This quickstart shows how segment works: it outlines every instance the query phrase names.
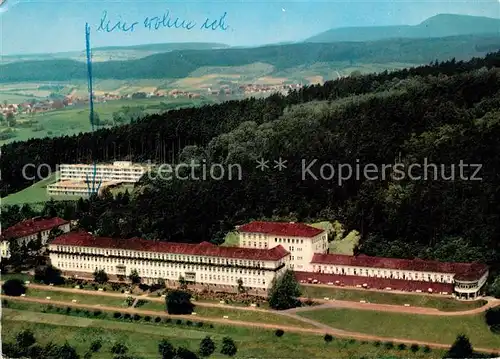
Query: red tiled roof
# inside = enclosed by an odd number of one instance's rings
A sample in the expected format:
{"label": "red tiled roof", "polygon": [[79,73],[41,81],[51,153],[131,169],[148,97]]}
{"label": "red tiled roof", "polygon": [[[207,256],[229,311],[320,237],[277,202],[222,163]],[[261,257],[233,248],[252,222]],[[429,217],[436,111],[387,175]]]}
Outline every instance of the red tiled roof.
{"label": "red tiled roof", "polygon": [[311,264],[339,265],[389,269],[419,271],[423,271],[455,274],[455,279],[462,280],[473,280],[480,279],[488,269],[486,265],[478,263],[457,263],[433,261],[417,259],[410,260],[408,259],[401,259],[377,257],[362,255],[355,256],[335,254],[314,254]]}
{"label": "red tiled roof", "polygon": [[324,273],[302,272],[293,272],[298,281],[312,282],[312,280],[317,280],[322,284],[333,283],[337,286],[343,286],[354,287],[360,285],[366,284],[368,288],[379,289],[391,288],[392,290],[411,291],[421,290],[423,292],[428,292],[429,288],[435,293],[446,292],[450,294],[453,293],[453,283],[444,283],[420,281],[412,281],[400,279],[381,278],[345,275],[340,275]]}
{"label": "red tiled roof", "polygon": [[283,236],[298,237],[314,237],[322,233],[324,230],[313,227],[306,224],[301,223],[287,222],[265,222],[256,221],[240,226],[238,229],[239,232],[250,233],[260,233]]}
{"label": "red tiled roof", "polygon": [[148,240],[137,238],[123,239],[104,237],[95,237],[86,232],[69,232],[54,239],[50,244],[53,245],[63,245],[89,247],[120,249],[142,251],[166,253],[190,255],[208,256],[238,259],[277,261],[291,254],[280,245],[271,249],[258,249],[216,246],[208,242],[204,242],[199,244],[192,244],[165,242]]}
{"label": "red tiled roof", "polygon": [[69,222],[61,218],[56,217],[52,218],[36,218],[25,220],[14,225],[1,232],[1,237],[3,240],[23,237],[35,234],[39,232],[52,229],[68,223]]}

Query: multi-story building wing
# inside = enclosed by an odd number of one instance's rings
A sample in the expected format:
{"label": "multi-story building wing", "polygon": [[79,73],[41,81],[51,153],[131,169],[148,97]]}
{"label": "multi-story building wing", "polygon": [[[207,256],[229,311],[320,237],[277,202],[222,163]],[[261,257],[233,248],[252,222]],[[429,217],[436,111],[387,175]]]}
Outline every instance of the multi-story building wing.
{"label": "multi-story building wing", "polygon": [[232,247],[220,247],[207,242],[196,244],[173,243],[147,240],[139,238],[124,239],[97,237],[85,232],[72,232],[60,236],[50,243],[49,250],[51,263],[63,271],[66,275],[83,274],[91,275],[96,270],[105,270],[109,276],[129,276],[134,269],[138,271],[139,276],[147,282],[152,283],[161,279],[173,284],[182,277],[188,282],[207,287],[224,288],[237,288],[239,279],[241,279],[245,288],[259,290],[267,290],[275,277],[289,268],[290,253],[281,246],[277,246],[270,249],[256,249]]}
{"label": "multi-story building wing", "polygon": [[43,245],[46,245],[51,230],[57,228],[66,233],[70,231],[70,222],[58,217],[52,218],[35,217],[18,223],[1,232],[1,242],[0,253],[2,258],[10,258],[9,247],[9,241],[16,240],[19,245],[25,244],[26,246],[31,240],[36,240],[39,234],[40,234]]}
{"label": "multi-story building wing", "polygon": [[95,169],[95,179],[101,181],[112,181],[128,183],[135,183],[148,171],[149,167],[145,165],[137,164],[127,161],[116,161],[111,164],[96,164],[94,169],[94,164],[61,164],[59,168],[61,181],[69,180],[82,181],[93,179]]}
{"label": "multi-story building wing", "polygon": [[288,222],[268,222],[254,221],[237,228],[239,235],[239,246],[243,248],[272,248],[279,245],[283,246],[291,255],[290,264],[292,269],[302,271],[307,269],[315,253],[327,253],[328,249],[328,236],[325,230],[316,228],[302,223]]}
{"label": "multi-story building wing", "polygon": [[396,289],[413,289],[417,291],[421,291],[453,293],[457,297],[463,299],[476,299],[480,294],[481,290],[486,282],[489,273],[487,265],[479,263],[456,263],[414,259],[414,260],[377,257],[362,255],[355,256],[334,254],[315,254],[306,273],[298,276],[304,278],[318,273],[323,274],[322,281],[327,281],[331,283],[339,282],[367,286],[375,286]]}
{"label": "multi-story building wing", "polygon": [[58,196],[62,195],[71,196],[79,196],[86,197],[93,193],[99,194],[106,188],[118,185],[124,183],[133,183],[138,182],[143,175],[148,172],[151,166],[147,165],[137,164],[127,161],[116,161],[111,164],[75,164],[61,164],[59,167],[59,181],[47,186],[47,192],[49,196]]}

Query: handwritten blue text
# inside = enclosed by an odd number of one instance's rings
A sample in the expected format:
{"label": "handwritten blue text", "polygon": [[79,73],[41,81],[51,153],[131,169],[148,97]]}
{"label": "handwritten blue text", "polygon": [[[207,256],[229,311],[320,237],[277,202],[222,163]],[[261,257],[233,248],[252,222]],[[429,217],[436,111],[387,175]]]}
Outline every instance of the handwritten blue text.
{"label": "handwritten blue text", "polygon": [[[100,24],[96,31],[113,32],[133,32],[141,23],[145,29],[152,30],[157,30],[161,28],[170,28],[190,30],[194,29],[198,24],[192,20],[181,19],[178,17],[174,18],[168,9],[162,16],[146,17],[143,21],[139,22],[137,21],[132,23],[121,20],[115,21],[109,20],[107,11],[104,11],[100,20]],[[207,18],[205,20],[199,28],[201,30],[219,30],[226,31],[229,26],[225,24],[227,13],[225,12],[220,18],[215,20]]]}

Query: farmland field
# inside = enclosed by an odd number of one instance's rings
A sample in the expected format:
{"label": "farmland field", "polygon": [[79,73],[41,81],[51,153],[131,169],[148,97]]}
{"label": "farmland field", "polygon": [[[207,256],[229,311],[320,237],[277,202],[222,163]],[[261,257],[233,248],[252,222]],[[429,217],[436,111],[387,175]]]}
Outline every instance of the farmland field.
{"label": "farmland field", "polygon": [[[6,144],[13,141],[23,141],[33,138],[53,137],[77,134],[81,132],[87,132],[91,130],[91,125],[89,119],[89,111],[87,106],[82,105],[77,107],[68,107],[43,113],[18,115],[16,119],[19,123],[15,128],[16,137],[10,138],[6,140],[0,140],[0,145]],[[125,106],[133,107],[140,106],[146,107],[144,113],[157,113],[163,111],[160,103],[166,103],[173,108],[194,106],[207,102],[204,100],[180,99],[154,98],[147,99],[124,99],[95,104],[95,111],[99,114],[101,121],[111,121],[113,113],[119,111]],[[36,121],[33,125],[27,127],[20,125],[26,121]]]}

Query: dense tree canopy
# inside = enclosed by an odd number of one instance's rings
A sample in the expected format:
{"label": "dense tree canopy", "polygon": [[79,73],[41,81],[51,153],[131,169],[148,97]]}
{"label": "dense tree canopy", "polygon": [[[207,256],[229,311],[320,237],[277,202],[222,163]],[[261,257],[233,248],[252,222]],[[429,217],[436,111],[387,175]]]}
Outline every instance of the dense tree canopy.
{"label": "dense tree canopy", "polygon": [[[500,166],[500,69],[500,51],[485,57],[464,62],[452,60],[400,71],[344,78],[294,91],[287,96],[274,95],[264,99],[250,99],[188,109],[173,110],[161,115],[148,116],[133,124],[98,131],[94,134],[30,140],[3,146],[0,160],[2,196],[30,185],[33,181],[24,179],[21,172],[25,163],[47,163],[54,169],[57,164],[122,159],[152,163],[189,162],[221,165],[227,171],[222,179],[195,180],[192,175],[202,179],[203,166],[187,171],[192,180],[154,178],[158,171],[141,179],[132,193],[74,202],[47,202],[42,213],[54,213],[68,219],[78,219],[80,228],[103,236],[142,237],[149,239],[184,242],[218,241],[235,226],[253,219],[292,218],[298,221],[338,220],[349,230],[356,229],[361,233],[360,252],[371,255],[451,261],[482,261],[494,265],[500,263],[500,193],[497,173]],[[29,209],[11,206],[2,211],[2,224],[9,225],[21,219]],[[261,158],[272,162],[280,158],[288,162],[285,171],[255,169],[256,160]],[[340,164],[350,164],[355,172],[359,166],[360,175],[327,178],[332,167],[338,173]],[[364,175],[364,167],[370,164],[378,168],[376,179],[371,171]],[[461,177],[459,163],[475,165],[465,168]],[[428,165],[427,177],[414,178],[423,174],[424,164]],[[404,168],[404,178],[396,169]],[[232,180],[228,175],[233,164]]]}

